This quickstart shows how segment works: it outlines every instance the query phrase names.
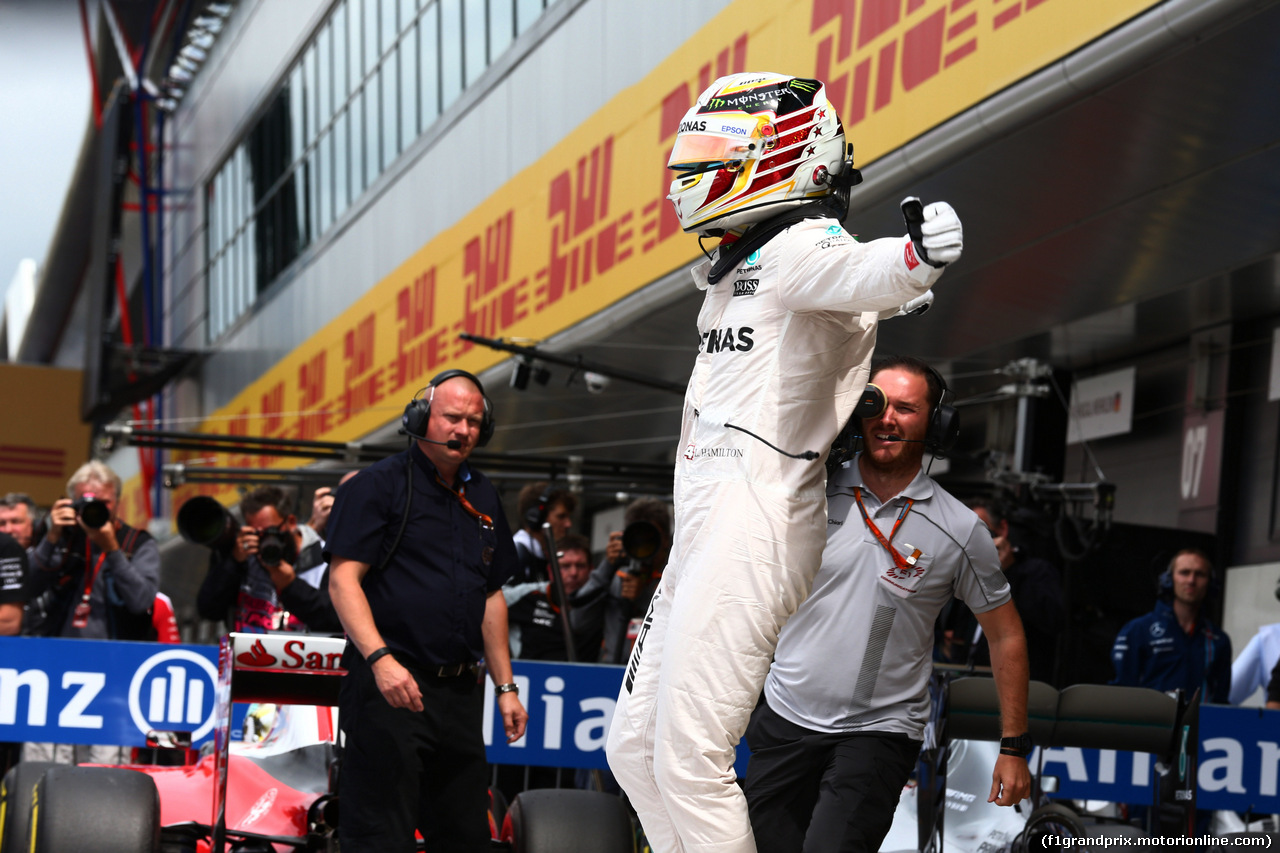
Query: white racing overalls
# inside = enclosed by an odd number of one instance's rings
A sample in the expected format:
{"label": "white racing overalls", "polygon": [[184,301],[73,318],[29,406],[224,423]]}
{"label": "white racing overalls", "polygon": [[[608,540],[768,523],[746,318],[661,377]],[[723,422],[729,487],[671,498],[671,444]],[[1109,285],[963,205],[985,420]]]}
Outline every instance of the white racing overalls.
{"label": "white racing overalls", "polygon": [[[671,555],[628,662],[606,747],[610,766],[637,811],[655,853],[753,853],[755,847],[744,797],[735,783],[734,754],[761,691],[780,630],[808,594],[826,541],[825,456],[867,383],[878,321],[927,291],[941,271],[919,262],[907,236],[859,244],[833,219],[809,219],[790,227],[748,257],[715,285],[707,287],[708,262],[692,269],[696,284],[707,292],[698,320],[699,352],[686,394],[674,481],[675,520]],[[811,461],[789,458],[726,423],[743,428],[789,453],[816,450],[822,457]]]}

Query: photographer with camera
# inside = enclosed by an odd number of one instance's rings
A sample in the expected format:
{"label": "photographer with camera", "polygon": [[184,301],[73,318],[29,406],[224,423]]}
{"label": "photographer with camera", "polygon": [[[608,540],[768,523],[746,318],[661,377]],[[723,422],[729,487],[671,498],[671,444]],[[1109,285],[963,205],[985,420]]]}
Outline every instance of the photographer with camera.
{"label": "photographer with camera", "polygon": [[[150,535],[119,520],[116,513],[121,481],[117,474],[102,462],[90,461],[74,472],[67,485],[68,498],[56,500],[48,516],[48,531],[31,552],[29,607],[35,603],[45,615],[37,633],[46,636],[88,639],[155,640],[156,634],[151,615],[158,588],[160,568],[159,548]],[[107,745],[72,745],[28,742],[23,749],[22,760],[118,764],[127,757],[127,748]]]}
{"label": "photographer with camera", "polygon": [[233,631],[259,633],[271,630],[309,631],[328,633],[343,630],[329,598],[327,582],[316,588],[299,576],[323,564],[321,540],[312,528],[298,523],[293,511],[293,496],[278,486],[259,486],[242,499],[240,508],[246,523],[222,549],[215,551],[197,597],[197,610],[203,619],[226,621]]}
{"label": "photographer with camera", "polygon": [[624,517],[625,530],[611,533],[605,556],[593,574],[590,587],[603,578],[609,583],[609,594],[604,613],[602,662],[620,664],[626,663],[638,628],[638,622],[646,611],[666,565],[671,545],[671,519],[669,505],[654,498],[640,498],[628,505]]}
{"label": "photographer with camera", "polygon": [[115,511],[121,485],[119,476],[102,462],[92,461],[80,467],[68,481],[68,498],[56,500],[48,516],[48,532],[37,544],[31,555],[32,570],[29,598],[43,597],[46,615],[42,635],[79,638],[142,640],[155,639],[150,614],[159,584],[160,559],[158,546],[149,534],[119,521]]}

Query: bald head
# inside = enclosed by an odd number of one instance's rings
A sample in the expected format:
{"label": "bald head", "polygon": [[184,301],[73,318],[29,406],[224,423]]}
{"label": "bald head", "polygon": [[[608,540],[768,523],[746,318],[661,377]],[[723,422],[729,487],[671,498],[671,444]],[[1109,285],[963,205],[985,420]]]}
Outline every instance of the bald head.
{"label": "bald head", "polygon": [[[484,419],[484,397],[478,386],[465,376],[454,376],[432,387],[430,410],[426,433],[427,441],[418,440],[419,447],[447,479],[452,479],[461,464],[470,454],[477,444]],[[456,446],[449,446],[449,442],[456,442]]]}

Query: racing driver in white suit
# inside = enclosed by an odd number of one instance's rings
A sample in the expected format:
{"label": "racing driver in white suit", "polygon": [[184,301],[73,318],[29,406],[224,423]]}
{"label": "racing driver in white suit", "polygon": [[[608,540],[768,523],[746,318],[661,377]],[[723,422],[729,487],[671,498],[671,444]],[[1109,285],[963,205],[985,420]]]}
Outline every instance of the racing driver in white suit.
{"label": "racing driver in white suit", "polygon": [[682,121],[668,166],[677,173],[669,195],[685,231],[723,238],[711,260],[692,269],[696,285],[707,292],[698,320],[699,352],[687,390],[675,476],[675,531],[671,556],[628,663],[606,747],[610,765],[634,806],[655,853],[755,852],[746,803],[732,771],[736,748],[760,694],[780,630],[810,590],[826,539],[825,452],[863,397],[879,319],[927,307],[942,266],[959,258],[962,244],[961,222],[945,202],[916,209],[912,234],[860,244],[842,229],[850,187],[859,180],[842,127],[819,81],[769,73],[742,73],[718,79],[704,92]]}

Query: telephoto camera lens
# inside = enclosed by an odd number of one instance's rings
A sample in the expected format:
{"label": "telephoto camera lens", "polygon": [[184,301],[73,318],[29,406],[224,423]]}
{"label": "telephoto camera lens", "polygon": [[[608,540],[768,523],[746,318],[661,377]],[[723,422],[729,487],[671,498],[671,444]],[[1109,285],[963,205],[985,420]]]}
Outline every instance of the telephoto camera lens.
{"label": "telephoto camera lens", "polygon": [[106,502],[96,498],[92,494],[87,494],[74,501],[72,505],[81,521],[88,527],[92,529],[100,529],[110,521],[110,508]]}
{"label": "telephoto camera lens", "polygon": [[645,560],[651,558],[658,550],[661,545],[662,539],[661,533],[655,525],[646,521],[635,521],[624,529],[622,541],[624,550],[628,557],[637,560]]}
{"label": "telephoto camera lens", "polygon": [[177,514],[176,522],[179,533],[188,541],[225,553],[231,552],[236,543],[236,535],[241,528],[232,515],[216,500],[207,496],[194,496],[183,503]]}
{"label": "telephoto camera lens", "polygon": [[636,577],[643,576],[651,567],[648,562],[657,553],[662,543],[662,534],[656,526],[646,521],[635,521],[625,528],[622,539],[624,552],[629,559],[629,563],[625,570],[628,574]]}

